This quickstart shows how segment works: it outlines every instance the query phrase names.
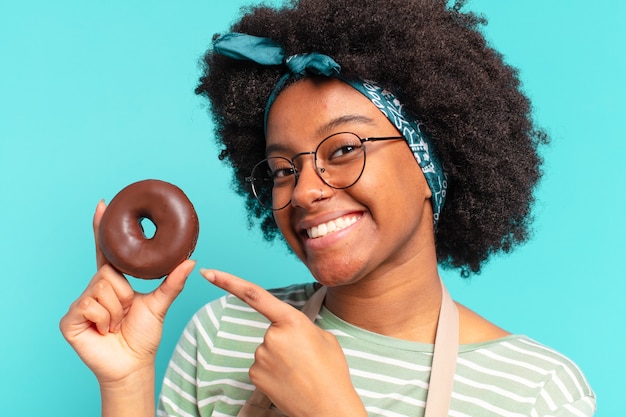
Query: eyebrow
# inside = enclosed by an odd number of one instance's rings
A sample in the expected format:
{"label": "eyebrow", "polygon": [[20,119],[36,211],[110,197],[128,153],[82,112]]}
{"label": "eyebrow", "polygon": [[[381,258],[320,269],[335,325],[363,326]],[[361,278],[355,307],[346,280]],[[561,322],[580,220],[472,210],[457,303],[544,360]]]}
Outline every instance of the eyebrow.
{"label": "eyebrow", "polygon": [[346,124],[356,123],[359,124],[364,124],[372,126],[376,124],[373,119],[369,117],[362,115],[358,114],[350,115],[346,115],[340,116],[331,120],[327,124],[323,125],[317,130],[317,134],[321,136],[322,135],[329,134],[334,129]]}
{"label": "eyebrow", "polygon": [[[353,123],[362,124],[373,126],[375,123],[373,119],[363,115],[356,114],[350,115],[346,115],[340,116],[331,120],[317,129],[316,134],[318,136],[325,136],[329,134],[334,130],[344,125]],[[274,144],[266,147],[265,153],[267,157],[268,155],[275,152],[286,152],[290,149],[280,144]]]}

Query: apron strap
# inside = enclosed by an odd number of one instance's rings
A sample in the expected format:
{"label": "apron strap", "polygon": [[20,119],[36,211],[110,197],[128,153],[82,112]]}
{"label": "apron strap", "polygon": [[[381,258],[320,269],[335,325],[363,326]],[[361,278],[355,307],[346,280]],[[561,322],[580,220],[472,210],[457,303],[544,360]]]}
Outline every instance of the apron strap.
{"label": "apron strap", "polygon": [[442,281],[442,300],[436,334],[430,378],[424,417],[437,417],[448,416],[458,353],[459,341],[459,323],[458,310]]}
{"label": "apron strap", "polygon": [[[455,372],[459,341],[459,326],[458,311],[456,305],[450,296],[442,281],[442,300],[436,334],[432,365],[424,417],[444,417],[448,415]],[[237,417],[286,417],[283,413],[272,405],[271,400],[262,392],[256,389],[237,415]],[[310,320],[314,321],[321,308],[327,291],[326,287],[320,287],[307,301],[301,310]]]}
{"label": "apron strap", "polygon": [[327,287],[323,286],[314,292],[314,293],[307,301],[301,310],[311,321],[315,321],[316,317],[320,311],[327,292]]}
{"label": "apron strap", "polygon": [[250,398],[245,403],[237,415],[237,417],[288,417],[272,405],[271,401],[264,393],[257,389],[255,389]]}

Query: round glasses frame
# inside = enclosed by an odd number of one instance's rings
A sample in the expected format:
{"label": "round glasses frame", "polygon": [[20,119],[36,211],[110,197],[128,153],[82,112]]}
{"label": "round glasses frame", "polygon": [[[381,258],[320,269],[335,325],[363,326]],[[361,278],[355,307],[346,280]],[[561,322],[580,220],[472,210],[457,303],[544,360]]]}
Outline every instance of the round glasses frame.
{"label": "round glasses frame", "polygon": [[[283,209],[291,203],[291,196],[283,205],[281,201],[278,206],[274,208],[274,188],[291,186],[288,195],[292,195],[301,172],[295,165],[297,159],[306,155],[313,155],[316,175],[328,186],[335,189],[346,189],[356,184],[363,174],[366,162],[366,142],[387,141],[404,139],[403,136],[372,137],[362,138],[351,132],[337,132],[323,139],[318,145],[314,151],[302,152],[288,158],[278,156],[267,158],[257,163],[253,168],[250,176],[246,177],[245,181],[251,185],[252,191],[258,202],[266,209],[275,211]],[[319,152],[321,148],[331,144],[330,152],[326,152],[332,157],[332,164],[330,158],[323,159],[324,166],[320,166]],[[347,178],[346,184],[342,184],[342,173],[347,173],[349,169],[354,170],[349,176],[355,179]],[[361,166],[355,168],[354,162],[360,162]],[[336,145],[332,145],[333,139],[338,141]],[[350,168],[346,167],[350,164],[354,164]],[[345,142],[340,141],[343,137]]]}

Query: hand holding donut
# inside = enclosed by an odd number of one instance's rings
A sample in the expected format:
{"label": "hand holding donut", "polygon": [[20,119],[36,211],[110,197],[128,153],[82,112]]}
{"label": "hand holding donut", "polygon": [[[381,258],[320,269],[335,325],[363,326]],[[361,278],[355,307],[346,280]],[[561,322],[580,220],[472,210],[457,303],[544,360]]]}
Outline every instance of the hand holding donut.
{"label": "hand holding donut", "polygon": [[351,382],[348,365],[340,345],[334,335],[317,327],[301,312],[278,299],[259,286],[227,273],[213,270],[200,270],[201,274],[209,281],[239,298],[272,322],[265,335],[263,343],[256,350],[254,363],[249,372],[252,381],[258,389],[265,393],[280,410],[291,416],[328,416],[341,415],[357,417],[367,415],[363,405]]}
{"label": "hand holding donut", "polygon": [[[94,373],[101,384],[122,381],[136,372],[144,372],[148,369],[153,369],[155,356],[161,337],[163,320],[170,305],[183,288],[186,279],[196,262],[186,260],[173,270],[157,289],[147,294],[135,293],[125,277],[108,263],[100,247],[98,233],[101,220],[107,206],[101,201],[96,208],[93,224],[96,243],[96,255],[98,270],[83,293],[70,307],[66,315],[61,319],[60,328],[64,336],[86,364]],[[152,380],[149,388],[153,390]]]}
{"label": "hand holding donut", "polygon": [[[116,416],[154,416],[154,364],[157,350],[161,339],[164,317],[172,302],[182,290],[188,276],[195,265],[194,261],[186,260],[194,249],[198,233],[198,219],[192,205],[180,189],[170,184],[155,180],[146,180],[128,186],[113,199],[108,209],[102,201],[98,204],[93,222],[98,270],[81,296],[72,304],[60,323],[61,332],[85,363],[96,375],[101,387],[103,417]],[[148,279],[169,275],[153,292],[145,294],[135,293],[122,273]],[[141,224],[142,218],[148,218],[156,224],[157,230],[152,238],[145,237]]]}

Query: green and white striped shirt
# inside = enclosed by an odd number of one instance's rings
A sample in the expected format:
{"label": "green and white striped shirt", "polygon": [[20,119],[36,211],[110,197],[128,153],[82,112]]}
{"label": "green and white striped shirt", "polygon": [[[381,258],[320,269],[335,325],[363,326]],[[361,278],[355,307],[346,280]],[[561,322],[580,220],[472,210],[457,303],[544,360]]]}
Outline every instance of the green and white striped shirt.
{"label": "green and white striped shirt", "polygon": [[[449,415],[454,417],[501,416],[513,417],[534,416],[593,416],[595,409],[595,395],[577,366],[564,356],[524,336],[513,335],[488,342],[460,346]],[[234,417],[255,388],[248,378],[248,370],[254,359],[254,353],[269,325],[268,320],[238,299],[229,295],[212,302],[197,312],[186,328],[176,348],[166,373],[159,402],[158,416],[195,416]],[[337,336],[348,362],[352,381],[370,416],[398,417],[423,415],[432,358],[433,345],[405,341],[376,334],[350,325],[322,307],[315,324]],[[276,296],[297,308],[301,308],[314,291],[312,283],[272,291]]]}

